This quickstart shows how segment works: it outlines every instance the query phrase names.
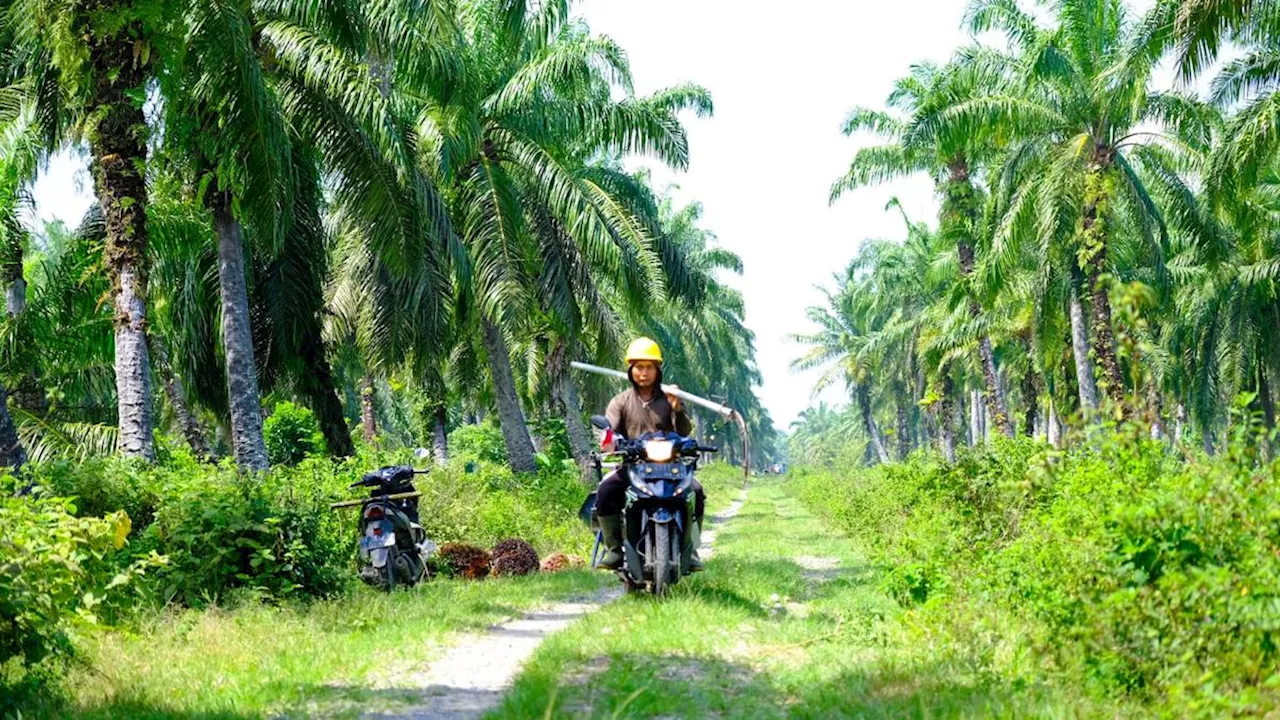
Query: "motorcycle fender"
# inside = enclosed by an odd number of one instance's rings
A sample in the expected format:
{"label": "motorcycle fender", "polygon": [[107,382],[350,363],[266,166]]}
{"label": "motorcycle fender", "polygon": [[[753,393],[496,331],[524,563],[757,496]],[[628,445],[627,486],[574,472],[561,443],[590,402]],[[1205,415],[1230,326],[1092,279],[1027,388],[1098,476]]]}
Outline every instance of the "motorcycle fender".
{"label": "motorcycle fender", "polygon": [[644,570],[640,554],[629,541],[624,541],[624,554],[627,571],[634,582],[642,583],[644,579]]}
{"label": "motorcycle fender", "polygon": [[[360,555],[370,559],[374,567],[381,567],[385,565],[388,552],[387,548],[395,545],[397,541],[393,524],[388,520],[378,521],[376,526],[372,524],[366,527],[365,533],[360,540]],[[374,527],[380,527],[382,533],[377,535],[374,531]]]}
{"label": "motorcycle fender", "polygon": [[675,516],[668,507],[658,507],[653,511],[651,519],[654,523],[666,524],[672,522],[675,518]]}
{"label": "motorcycle fender", "polygon": [[597,529],[598,524],[596,520],[595,509],[596,499],[597,493],[594,491],[589,494],[580,507],[578,513],[579,519],[586,525],[593,530]]}

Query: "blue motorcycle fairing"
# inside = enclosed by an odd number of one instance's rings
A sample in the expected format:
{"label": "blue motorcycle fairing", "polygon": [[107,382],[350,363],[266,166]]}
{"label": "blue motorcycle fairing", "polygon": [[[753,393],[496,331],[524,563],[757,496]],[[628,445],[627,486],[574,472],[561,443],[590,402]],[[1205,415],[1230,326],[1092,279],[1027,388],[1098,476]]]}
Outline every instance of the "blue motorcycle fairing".
{"label": "blue motorcycle fairing", "polygon": [[652,521],[658,523],[669,523],[677,516],[667,506],[659,506],[652,511]]}
{"label": "blue motorcycle fairing", "polygon": [[655,440],[667,440],[673,443],[673,448],[677,456],[683,451],[696,449],[698,445],[695,439],[682,436],[674,432],[665,432],[659,431],[642,435],[638,440],[642,441]]}
{"label": "blue motorcycle fairing", "polygon": [[682,463],[654,463],[642,462],[628,467],[628,478],[633,488],[642,496],[658,498],[671,498],[681,496],[693,482],[694,475],[692,466]]}

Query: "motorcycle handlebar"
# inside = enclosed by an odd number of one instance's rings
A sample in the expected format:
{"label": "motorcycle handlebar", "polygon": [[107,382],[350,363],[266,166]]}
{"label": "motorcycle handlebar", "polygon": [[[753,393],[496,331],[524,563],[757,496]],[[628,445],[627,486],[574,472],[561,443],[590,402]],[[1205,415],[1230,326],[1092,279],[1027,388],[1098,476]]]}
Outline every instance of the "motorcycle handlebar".
{"label": "motorcycle handlebar", "polygon": [[[362,487],[370,487],[387,484],[386,480],[375,475],[372,475],[368,477],[364,477],[348,486],[349,488]],[[410,468],[413,475],[424,475],[429,473],[431,469],[422,469]]]}

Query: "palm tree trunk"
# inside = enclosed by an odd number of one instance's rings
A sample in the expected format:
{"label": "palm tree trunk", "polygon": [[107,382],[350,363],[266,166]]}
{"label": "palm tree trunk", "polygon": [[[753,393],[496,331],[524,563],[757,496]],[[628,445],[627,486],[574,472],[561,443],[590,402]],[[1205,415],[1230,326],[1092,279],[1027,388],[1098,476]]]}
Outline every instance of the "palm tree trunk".
{"label": "palm tree trunk", "polygon": [[[979,349],[985,386],[984,399],[987,410],[997,430],[1008,437],[1013,437],[1014,430],[1008,414],[1005,392],[999,381],[990,337],[984,333],[979,341]],[[971,303],[971,316],[976,309],[976,303]]]}
{"label": "palm tree trunk", "polygon": [[181,379],[174,371],[163,339],[153,335],[150,339],[150,349],[154,352],[156,368],[164,386],[165,393],[180,428],[194,456],[198,461],[207,462],[211,460],[211,455],[204,432],[187,403]]}
{"label": "palm tree trunk", "polygon": [[340,458],[354,456],[355,450],[342,403],[337,394],[331,366],[328,360],[323,341],[320,336],[320,324],[316,322],[309,324],[301,349],[304,370],[300,379],[299,390],[307,398],[325,439],[327,449],[331,457]]}
{"label": "palm tree trunk", "polygon": [[1180,444],[1182,440],[1185,426],[1186,416],[1186,408],[1184,403],[1179,402],[1175,410],[1174,429],[1171,438],[1173,445],[1176,446]]}
{"label": "palm tree trunk", "polygon": [[1069,306],[1072,336],[1072,347],[1081,407],[1087,415],[1095,415],[1099,402],[1089,354],[1089,341],[1085,313],[1074,282],[1070,293]]}
{"label": "palm tree trunk", "polygon": [[[147,276],[146,253],[148,234],[146,220],[147,191],[143,174],[147,160],[144,112],[133,94],[144,91],[146,78],[144,65],[136,55],[136,38],[142,35],[141,23],[132,21],[110,33],[91,33],[87,47],[93,76],[89,114],[96,119],[89,133],[95,192],[104,216],[106,233],[104,261],[109,277],[115,335],[115,372],[118,406],[118,447],[123,455],[155,460],[149,359],[146,337]],[[114,3],[100,1],[98,10],[105,12],[117,11]]]}
{"label": "palm tree trunk", "polygon": [[[974,270],[976,258],[974,236],[976,232],[977,206],[976,191],[971,182],[969,166],[964,158],[955,158],[949,165],[950,175],[944,187],[944,202],[940,224],[943,233],[955,237],[960,265],[960,278],[970,296],[968,306],[970,317],[975,320],[980,319],[983,311],[981,306],[973,294],[968,282]],[[992,343],[989,335],[984,332],[979,339],[979,349],[985,387],[984,400],[997,429],[1006,436],[1013,437],[1013,430],[1007,409],[1007,403],[1003,390],[999,387]]]}
{"label": "palm tree trunk", "polygon": [[908,411],[905,405],[909,400],[904,387],[900,398],[896,405],[896,437],[897,453],[899,460],[905,460],[911,449],[911,443]]}
{"label": "palm tree trunk", "polygon": [[580,397],[575,384],[566,373],[563,380],[563,388],[561,393],[564,404],[564,417],[571,446],[576,457],[582,460],[588,460],[592,449],[591,437],[582,418]]}
{"label": "palm tree trunk", "polygon": [[[23,274],[23,245],[21,231],[14,218],[14,227],[5,227],[10,245],[6,250],[3,266],[0,270],[3,274],[3,280],[6,284],[6,306],[9,317],[16,318],[24,312],[26,304],[26,284]],[[17,473],[25,463],[27,458],[16,432],[16,428],[9,411],[7,399],[8,395],[7,388],[0,382],[0,463]],[[20,407],[25,407],[20,397],[15,397],[15,403]],[[31,379],[35,380],[35,374],[32,370]]]}
{"label": "palm tree trunk", "polygon": [[374,379],[371,374],[367,373],[362,377],[360,394],[361,402],[362,440],[368,444],[373,444],[376,440],[378,429],[375,408],[375,393],[376,389]]}
{"label": "palm tree trunk", "polygon": [[434,460],[437,465],[443,465],[447,463],[448,459],[447,418],[447,409],[443,403],[436,403],[433,414],[433,450]]}
{"label": "palm tree trunk", "polygon": [[875,455],[880,464],[888,464],[890,459],[875,423],[872,412],[869,389],[866,383],[858,384],[856,392],[863,423]]}
{"label": "palm tree trunk", "polygon": [[20,246],[16,247],[17,256],[15,261],[6,264],[4,271],[6,286],[6,304],[7,314],[11,317],[16,317],[22,315],[26,307],[26,291],[27,285],[22,270],[22,250]]}
{"label": "palm tree trunk", "polygon": [[1048,443],[1055,448],[1060,448],[1062,443],[1061,434],[1062,427],[1060,417],[1059,419],[1052,392],[1048,397],[1048,411],[1046,419],[1046,435]]}
{"label": "palm tree trunk", "polygon": [[1166,433],[1163,415],[1163,398],[1158,384],[1152,379],[1147,380],[1147,402],[1150,414],[1150,435],[1152,439],[1163,440]]}
{"label": "palm tree trunk", "polygon": [[487,318],[483,318],[483,341],[487,353],[499,414],[499,423],[503,434],[511,468],[517,472],[534,472],[537,468],[534,451],[524,415],[520,403],[510,362],[509,352],[501,331]]}
{"label": "palm tree trunk", "polygon": [[969,394],[969,447],[977,447],[981,445],[987,433],[983,431],[982,422],[982,394],[974,389],[970,389]]}
{"label": "palm tree trunk", "polygon": [[1123,382],[1121,377],[1112,327],[1111,312],[1108,290],[1095,273],[1090,273],[1088,281],[1091,299],[1093,353],[1097,357],[1103,381],[1102,388],[1112,402],[1119,404],[1124,401]]}
{"label": "palm tree trunk", "polygon": [[552,379],[552,396],[553,412],[563,417],[572,454],[578,465],[583,482],[594,487],[595,477],[591,456],[592,445],[590,435],[582,419],[580,398],[577,388],[568,371],[566,345],[562,342],[557,342],[548,355],[547,363]]}
{"label": "palm tree trunk", "polygon": [[1267,432],[1263,437],[1260,443],[1264,460],[1270,461],[1272,448],[1271,434],[1275,427],[1275,408],[1267,377],[1266,365],[1259,365],[1257,370],[1258,378],[1258,398],[1263,411],[1264,425]]}
{"label": "palm tree trunk", "polygon": [[1107,224],[1110,220],[1108,186],[1114,154],[1109,148],[1101,146],[1095,150],[1093,163],[1086,179],[1084,206],[1082,217],[1080,246],[1086,269],[1086,276],[1092,311],[1092,349],[1099,365],[1103,390],[1112,402],[1123,408],[1124,390],[1114,339],[1109,294],[1103,277],[1108,271],[1108,243]]}
{"label": "palm tree trunk", "polygon": [[1035,437],[1039,414],[1039,379],[1033,368],[1029,364],[1028,368],[1022,379],[1021,386],[1025,408],[1023,435],[1027,437]]}
{"label": "palm tree trunk", "polygon": [[237,465],[242,469],[252,471],[266,470],[269,466],[263,433],[263,424],[248,304],[243,246],[240,223],[232,215],[229,195],[218,192],[211,201],[218,244],[219,274],[224,352],[226,359],[228,396],[230,411],[232,445]]}
{"label": "palm tree trunk", "polygon": [[7,395],[4,385],[0,382],[0,465],[10,468],[16,475],[27,462],[27,454],[17,434],[16,427],[8,408]]}
{"label": "palm tree trunk", "polygon": [[908,348],[908,363],[907,382],[910,394],[910,414],[908,419],[910,430],[909,449],[914,450],[929,441],[924,438],[925,429],[921,401],[925,395],[926,379],[924,371],[920,366],[917,348],[919,337],[918,326],[913,332]]}
{"label": "palm tree trunk", "polygon": [[1276,422],[1275,408],[1274,401],[1271,394],[1265,366],[1259,366],[1258,371],[1258,392],[1259,398],[1263,411],[1265,426],[1268,431],[1274,429]]}
{"label": "palm tree trunk", "polygon": [[938,404],[938,416],[939,436],[943,454],[948,462],[954,462],[956,457],[954,433],[955,421],[954,384],[950,374],[949,364],[943,367],[942,376],[941,398]]}

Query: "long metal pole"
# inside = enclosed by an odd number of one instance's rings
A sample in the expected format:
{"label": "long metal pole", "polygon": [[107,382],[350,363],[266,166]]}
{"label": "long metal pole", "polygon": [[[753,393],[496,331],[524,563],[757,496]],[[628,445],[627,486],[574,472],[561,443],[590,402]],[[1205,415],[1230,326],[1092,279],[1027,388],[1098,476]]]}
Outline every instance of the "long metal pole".
{"label": "long metal pole", "polygon": [[[733,420],[738,414],[734,409],[679,389],[672,390],[664,387],[664,392],[668,392],[685,401],[699,406],[721,415],[726,420]],[[630,381],[626,373],[616,370],[574,361],[570,363],[571,367],[588,372]]]}
{"label": "long metal pole", "polygon": [[[749,443],[745,420],[742,415],[732,408],[692,394],[680,389],[672,390],[664,388],[664,392],[669,392],[682,400],[704,408],[717,414],[726,420],[736,422],[740,429],[743,445],[743,454],[744,482],[749,480],[750,464]],[[631,381],[626,373],[616,370],[580,362],[572,361],[569,366],[583,371],[614,378]]]}

